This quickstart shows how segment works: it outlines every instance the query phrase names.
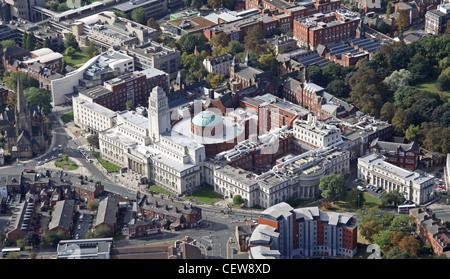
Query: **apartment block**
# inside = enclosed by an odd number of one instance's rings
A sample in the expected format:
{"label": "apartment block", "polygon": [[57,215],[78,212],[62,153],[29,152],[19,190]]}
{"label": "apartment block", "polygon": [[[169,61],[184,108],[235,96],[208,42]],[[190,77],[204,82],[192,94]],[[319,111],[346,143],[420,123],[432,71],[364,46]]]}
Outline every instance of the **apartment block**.
{"label": "apartment block", "polygon": [[[316,207],[308,207],[295,209],[286,203],[282,202],[268,208],[261,213],[258,219],[258,225],[251,237],[249,245],[250,249],[250,257],[254,259],[265,259],[266,255],[270,258],[279,258],[285,259],[302,258],[308,258],[326,256],[348,258],[353,257],[357,251],[357,232],[356,219],[351,215],[339,213],[321,211]],[[267,247],[265,252],[261,253],[257,248],[263,246]],[[272,253],[269,253],[268,247]]]}

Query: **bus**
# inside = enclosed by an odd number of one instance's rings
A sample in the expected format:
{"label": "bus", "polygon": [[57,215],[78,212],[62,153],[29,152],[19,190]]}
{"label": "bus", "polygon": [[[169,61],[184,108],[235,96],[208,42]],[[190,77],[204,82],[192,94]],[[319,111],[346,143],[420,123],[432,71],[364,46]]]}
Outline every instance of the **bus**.
{"label": "bus", "polygon": [[416,208],[416,205],[415,204],[411,204],[409,205],[399,205],[398,208],[398,213],[401,214],[409,214],[409,210],[413,208]]}
{"label": "bus", "polygon": [[4,258],[10,253],[15,252],[20,254],[20,248],[6,248],[2,249],[2,257]]}

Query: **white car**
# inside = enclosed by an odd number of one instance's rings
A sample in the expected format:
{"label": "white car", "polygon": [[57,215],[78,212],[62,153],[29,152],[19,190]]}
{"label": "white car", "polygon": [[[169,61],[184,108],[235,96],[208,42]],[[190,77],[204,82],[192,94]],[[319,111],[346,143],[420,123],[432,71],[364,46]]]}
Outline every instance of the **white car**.
{"label": "white car", "polygon": [[357,186],[357,189],[363,192],[366,190],[361,186]]}

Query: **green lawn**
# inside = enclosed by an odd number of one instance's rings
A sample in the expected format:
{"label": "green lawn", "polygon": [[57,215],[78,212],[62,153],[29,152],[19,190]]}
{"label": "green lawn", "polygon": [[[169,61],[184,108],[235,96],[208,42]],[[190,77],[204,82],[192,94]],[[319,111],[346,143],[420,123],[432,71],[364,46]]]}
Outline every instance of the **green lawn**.
{"label": "green lawn", "polygon": [[74,113],[72,112],[68,112],[70,113],[67,113],[61,116],[62,121],[65,123],[66,123],[70,122],[74,120]]}
{"label": "green lawn", "polygon": [[156,186],[157,185],[150,185],[149,188],[151,190],[154,192],[160,193],[163,194],[168,195],[173,194],[161,188]]}
{"label": "green lawn", "polygon": [[[350,191],[347,195],[343,200],[334,202],[332,206],[329,210],[330,211],[352,211],[357,212],[356,203],[357,196]],[[364,206],[373,207],[378,206],[381,204],[381,200],[366,193],[364,193],[364,195],[365,201]],[[359,191],[355,189],[353,193],[359,192]],[[322,210],[326,210],[324,209],[321,207]]]}
{"label": "green lawn", "polygon": [[434,93],[442,92],[443,93],[448,97],[450,98],[450,92],[448,91],[441,91],[436,88],[436,81],[431,81],[433,82],[427,82],[414,86],[420,90],[425,90]]}
{"label": "green lawn", "polygon": [[82,51],[77,51],[75,55],[72,57],[68,56],[64,56],[62,59],[66,62],[67,65],[71,66],[75,66],[83,64],[90,59],[89,55]]}
{"label": "green lawn", "polygon": [[107,171],[108,172],[118,172],[120,171],[120,167],[112,163],[101,158],[99,153],[97,153],[93,156],[95,156],[99,162]]}
{"label": "green lawn", "polygon": [[187,196],[183,198],[188,199],[194,199],[199,202],[208,203],[210,204],[222,199],[222,195],[218,194],[219,193],[214,192],[214,188],[210,186],[207,186],[194,193],[192,196]]}
{"label": "green lawn", "polygon": [[65,158],[60,158],[62,159],[59,159],[54,163],[56,167],[65,169],[66,170],[76,170],[78,167],[78,165],[73,161],[69,159],[65,160],[63,159]]}

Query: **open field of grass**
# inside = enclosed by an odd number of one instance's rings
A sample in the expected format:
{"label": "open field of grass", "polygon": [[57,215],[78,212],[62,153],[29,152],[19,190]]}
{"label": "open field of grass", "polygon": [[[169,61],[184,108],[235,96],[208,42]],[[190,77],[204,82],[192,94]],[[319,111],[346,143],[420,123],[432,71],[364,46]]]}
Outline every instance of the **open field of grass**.
{"label": "open field of grass", "polygon": [[437,89],[436,85],[436,81],[431,81],[433,82],[427,82],[414,86],[420,90],[425,90],[433,93],[437,93],[440,92],[445,94],[449,99],[450,101],[450,91],[441,91]]}
{"label": "open field of grass", "polygon": [[66,62],[66,64],[73,67],[84,63],[90,59],[89,55],[84,52],[80,51],[77,51],[75,55],[72,57],[68,56],[64,56],[62,59]]}
{"label": "open field of grass", "polygon": [[[360,191],[354,189],[354,192],[350,191],[344,199],[340,201],[333,202],[331,208],[327,211],[346,212],[356,212],[358,208],[356,207],[357,201],[357,197],[356,193]],[[381,204],[381,200],[366,193],[364,193],[364,195],[365,201],[364,206],[373,207],[379,206]],[[320,209],[323,210],[327,210],[321,207]]]}
{"label": "open field of grass", "polygon": [[183,198],[186,199],[194,199],[199,202],[208,203],[210,204],[222,199],[222,195],[219,194],[215,192],[214,191],[213,187],[209,186],[207,186],[196,192],[191,196],[187,196]]}

